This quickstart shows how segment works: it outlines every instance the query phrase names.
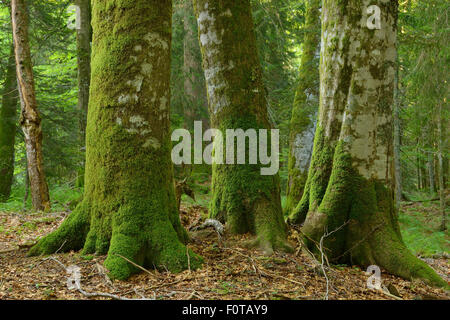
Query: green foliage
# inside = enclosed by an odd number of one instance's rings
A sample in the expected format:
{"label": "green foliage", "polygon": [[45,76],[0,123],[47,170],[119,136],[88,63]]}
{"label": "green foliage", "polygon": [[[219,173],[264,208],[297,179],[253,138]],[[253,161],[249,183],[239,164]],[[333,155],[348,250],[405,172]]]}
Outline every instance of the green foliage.
{"label": "green foliage", "polygon": [[[83,192],[82,188],[76,188],[69,183],[58,185],[52,185],[49,191],[52,203],[52,212],[59,212],[66,211],[73,208],[74,204],[78,202],[82,196]],[[31,197],[29,196],[25,204],[25,208],[23,202],[25,194],[25,187],[22,185],[16,185],[12,190],[9,200],[5,203],[0,203],[0,211],[13,212],[28,211],[32,209],[31,201]]]}
{"label": "green foliage", "polygon": [[[448,16],[450,12],[449,2],[445,0],[432,0],[430,1],[405,1],[401,3],[399,17],[399,53],[401,125],[402,133],[402,152],[401,156],[404,188],[408,191],[430,188],[428,176],[428,160],[436,161],[436,154],[438,147],[438,122],[443,121],[444,128],[448,127],[449,111],[448,107],[444,107],[440,115],[439,110],[439,105],[448,106],[448,90],[450,55],[450,48],[448,44],[450,33],[448,26]],[[444,143],[444,159],[448,159],[450,155],[446,140]],[[444,177],[448,180],[448,166]],[[435,178],[438,174],[436,169]]]}
{"label": "green foliage", "polygon": [[408,248],[416,255],[420,255],[425,257],[443,253],[450,253],[450,235],[449,231],[437,231],[438,228],[441,222],[441,216],[438,209],[439,204],[435,202],[425,201],[413,206],[405,205],[402,208],[399,214],[399,220],[402,233],[403,239]]}

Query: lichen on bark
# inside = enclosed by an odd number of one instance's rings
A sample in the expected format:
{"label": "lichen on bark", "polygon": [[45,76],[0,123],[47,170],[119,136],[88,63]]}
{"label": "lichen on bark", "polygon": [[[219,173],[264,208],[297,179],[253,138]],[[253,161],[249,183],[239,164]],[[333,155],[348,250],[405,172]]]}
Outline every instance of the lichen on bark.
{"label": "lichen on bark", "polygon": [[[316,245],[323,238],[324,250],[331,262],[356,264],[365,267],[374,263],[393,274],[409,279],[419,278],[432,285],[448,287],[447,283],[443,280],[428,266],[409,252],[402,240],[394,200],[393,122],[392,113],[396,59],[397,1],[358,1],[354,0],[338,1],[325,0],[323,4],[322,27],[321,80],[320,111],[311,167],[307,183],[308,188],[290,220],[296,222],[301,216],[306,217],[302,231],[305,236],[305,243],[314,253],[321,255]],[[374,4],[381,8],[381,28],[372,30],[367,27],[367,7]]]}
{"label": "lichen on bark", "polygon": [[171,145],[170,137],[169,100],[171,29],[172,6],[169,0],[131,1],[125,0],[107,1],[97,0],[92,2],[93,18],[92,22],[93,30],[92,76],[87,128],[85,189],[83,200],[58,229],[38,242],[30,251],[30,255],[54,253],[59,247],[63,251],[83,249],[84,253],[108,254],[104,264],[113,278],[124,279],[140,270],[119,256],[125,257],[144,267],[164,267],[176,273],[189,267],[194,269],[200,266],[202,259],[185,246],[189,236],[181,225],[175,199],[172,166],[170,157]]}
{"label": "lichen on bark", "polygon": [[16,68],[16,72],[21,104],[21,112],[20,123],[24,136],[27,159],[27,167],[33,208],[36,210],[43,210],[48,211],[50,208],[49,192],[44,170],[42,145],[43,141],[41,122],[41,117],[37,105],[33,69],[28,31],[29,22],[27,2],[24,0],[11,0],[11,8],[12,24],[15,54]]}
{"label": "lichen on bark", "polygon": [[[225,133],[227,129],[241,129],[245,131],[249,129],[272,129],[271,124],[268,119],[267,104],[257,52],[250,1],[226,1],[193,0],[199,27],[199,39],[207,88],[209,109],[212,127],[220,130]],[[261,164],[220,164],[214,163],[213,167],[212,188],[212,199],[210,203],[210,216],[226,223],[227,229],[233,233],[254,233],[257,239],[252,243],[263,248],[266,253],[270,253],[275,249],[291,250],[286,241],[287,231],[282,214],[279,181],[278,175],[268,176],[261,175]],[[248,158],[249,147],[247,143],[246,152]]]}

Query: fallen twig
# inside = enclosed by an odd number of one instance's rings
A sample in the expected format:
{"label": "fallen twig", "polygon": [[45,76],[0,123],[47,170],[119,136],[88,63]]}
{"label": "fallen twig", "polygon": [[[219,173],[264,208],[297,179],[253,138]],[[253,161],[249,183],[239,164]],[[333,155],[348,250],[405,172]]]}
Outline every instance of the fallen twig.
{"label": "fallen twig", "polygon": [[157,278],[157,276],[156,275],[152,273],[148,270],[137,264],[125,257],[121,255],[116,253],[112,253],[112,254],[117,256],[123,259],[128,262],[134,266],[138,268],[155,278]]}

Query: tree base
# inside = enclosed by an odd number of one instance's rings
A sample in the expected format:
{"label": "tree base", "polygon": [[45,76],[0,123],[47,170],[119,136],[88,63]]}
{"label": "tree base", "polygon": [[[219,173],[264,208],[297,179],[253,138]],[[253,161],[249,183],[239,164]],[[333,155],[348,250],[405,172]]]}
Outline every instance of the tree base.
{"label": "tree base", "polygon": [[[336,183],[336,190],[325,197],[319,211],[309,212],[306,220],[302,229],[306,246],[318,257],[323,253],[327,255],[328,260],[333,263],[356,265],[367,267],[371,265],[376,265],[390,273],[409,280],[420,279],[430,285],[449,289],[448,283],[439,277],[435,271],[424,262],[412,254],[404,244],[399,228],[396,214],[389,191],[380,183],[361,179],[353,184],[361,187],[354,198],[344,198]],[[318,249],[321,238],[323,242],[322,252]]]}
{"label": "tree base", "polygon": [[110,271],[109,276],[114,279],[125,280],[131,275],[141,270],[121,257],[122,256],[141,266],[153,268],[154,266],[166,269],[172,272],[180,272],[188,268],[195,270],[201,266],[202,258],[193,252],[184,245],[188,239],[186,231],[179,225],[174,227],[167,215],[165,220],[158,213],[158,208],[149,211],[142,208],[142,203],[124,205],[113,215],[112,219],[104,218],[83,201],[70,215],[57,230],[46,236],[30,249],[27,255],[32,256],[47,254],[52,254],[58,251],[64,252],[83,249],[83,254],[94,254],[101,255],[106,254],[105,267]]}
{"label": "tree base", "polygon": [[252,240],[247,241],[244,245],[248,248],[258,248],[262,250],[263,254],[268,256],[272,255],[276,251],[280,251],[288,253],[294,252],[294,249],[289,242],[279,236],[275,239],[267,239],[263,237],[255,237],[257,238]]}

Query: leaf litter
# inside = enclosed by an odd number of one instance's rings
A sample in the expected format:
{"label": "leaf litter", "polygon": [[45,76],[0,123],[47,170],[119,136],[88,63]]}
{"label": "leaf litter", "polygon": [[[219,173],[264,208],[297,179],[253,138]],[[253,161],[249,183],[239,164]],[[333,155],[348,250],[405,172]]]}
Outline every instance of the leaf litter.
{"label": "leaf litter", "polygon": [[[26,257],[27,249],[38,239],[58,227],[68,213],[66,212],[48,214],[40,213],[12,213],[0,212],[0,300],[19,299],[47,300],[56,299],[111,299],[112,295],[126,299],[201,300],[228,300],[232,299],[255,300],[325,300],[327,285],[320,263],[301,250],[298,230],[290,229],[289,241],[298,245],[295,254],[275,253],[271,256],[265,256],[259,250],[246,248],[245,244],[251,238],[247,235],[239,236],[225,234],[220,238],[213,228],[191,231],[192,241],[188,246],[203,257],[205,262],[200,270],[186,270],[178,274],[171,273],[163,268],[159,270],[153,269],[134,275],[127,281],[111,281],[103,264],[106,256],[84,256],[79,252],[57,253],[49,257]],[[329,284],[328,299],[337,300],[450,299],[450,293],[444,290],[430,287],[420,281],[408,281],[388,274],[382,271],[382,285],[384,290],[367,289],[367,280],[369,275],[359,268],[340,265],[325,267]],[[206,208],[197,205],[187,206],[182,205],[181,219],[187,230],[193,230],[204,222]],[[103,293],[108,296],[90,296],[75,289],[69,290],[67,280],[69,276],[63,266],[79,266],[81,276],[80,285],[84,293]],[[448,281],[450,274],[450,266],[446,256],[439,259],[428,258],[426,262]]]}

